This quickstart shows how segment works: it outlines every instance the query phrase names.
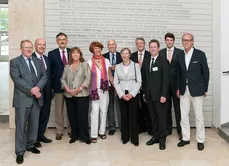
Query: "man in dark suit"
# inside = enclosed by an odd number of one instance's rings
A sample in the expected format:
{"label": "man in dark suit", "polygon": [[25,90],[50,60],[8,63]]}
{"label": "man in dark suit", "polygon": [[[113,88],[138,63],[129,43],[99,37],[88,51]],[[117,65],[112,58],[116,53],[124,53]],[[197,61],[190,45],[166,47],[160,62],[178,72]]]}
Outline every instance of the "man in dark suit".
{"label": "man in dark suit", "polygon": [[[148,131],[148,134],[152,135],[152,127],[151,123],[150,116],[147,104],[143,99],[143,95],[142,88],[140,90],[139,100],[140,99],[139,103],[138,114],[138,119],[139,133],[142,133]],[[145,41],[143,37],[139,37],[135,39],[136,46],[138,51],[134,52],[131,56],[131,60],[136,63],[139,63],[140,68],[141,68],[144,62],[148,60],[149,61],[151,56],[149,52],[146,50],[145,49]]]}
{"label": "man in dark suit", "polygon": [[16,161],[18,164],[22,164],[24,160],[23,156],[26,150],[36,154],[40,154],[40,151],[34,147],[34,143],[36,142],[37,138],[38,123],[39,117],[40,109],[44,104],[44,100],[43,89],[47,81],[47,75],[40,61],[36,58],[32,58],[33,45],[30,40],[22,40],[21,43],[21,55],[11,60],[10,61],[10,76],[14,83],[13,107],[15,107],[15,123],[16,127],[15,136],[15,152],[17,156]]}
{"label": "man in dark suit", "polygon": [[[115,112],[116,109],[118,124],[121,129],[121,127],[120,112],[118,100],[118,97],[116,93],[115,89],[112,84],[111,85],[109,88],[109,100],[108,111],[108,115],[109,133],[107,134],[112,135],[115,133],[116,129]],[[111,64],[111,69],[112,75],[114,78],[115,66],[123,61],[122,60],[122,59],[119,52],[115,51],[117,50],[117,46],[116,41],[112,39],[108,41],[107,46],[109,50],[109,52],[105,53],[103,56],[109,60]]]}
{"label": "man in dark suit", "polygon": [[[53,50],[48,53],[48,57],[50,68],[52,83],[52,87],[54,91],[55,95],[55,119],[57,132],[56,136],[56,140],[58,140],[62,139],[62,137],[64,129],[64,113],[63,115],[64,99],[63,91],[61,88],[61,84],[60,80],[65,66],[68,62],[70,49],[66,47],[68,42],[67,37],[68,36],[64,33],[60,32],[60,33],[56,35],[56,39],[57,45],[60,47]],[[69,121],[67,120],[68,133],[70,136],[71,131],[70,130]]]}
{"label": "man in dark suit", "polygon": [[190,104],[192,103],[194,111],[196,124],[196,130],[197,150],[203,150],[204,148],[205,130],[203,114],[203,97],[205,97],[208,90],[209,78],[209,69],[206,56],[204,52],[193,47],[194,39],[193,35],[189,33],[185,33],[182,37],[182,43],[185,51],[181,53],[178,59],[177,82],[177,96],[180,97],[181,119],[181,124],[183,139],[178,143],[178,147],[182,147],[190,143],[190,127],[189,120]]}
{"label": "man in dark suit", "polygon": [[152,145],[156,143],[159,143],[159,149],[162,150],[166,149],[166,144],[165,146],[166,138],[167,134],[168,136],[167,123],[167,103],[169,84],[169,65],[167,59],[166,59],[159,55],[160,45],[158,40],[152,39],[149,43],[149,50],[151,54],[151,56],[150,60],[145,62],[142,67],[143,83],[142,82],[143,88],[143,92],[145,96],[145,99],[147,102],[150,114],[152,127],[152,131],[153,137],[145,144],[148,145]]}
{"label": "man in dark suit", "polygon": [[180,101],[176,94],[177,86],[177,64],[177,60],[178,56],[182,50],[175,47],[174,44],[175,38],[174,34],[170,33],[167,33],[164,38],[167,47],[161,50],[159,54],[165,58],[168,59],[170,67],[170,82],[168,101],[167,99],[168,105],[168,128],[169,134],[172,134],[172,99],[173,101],[174,109],[176,121],[177,131],[179,139],[180,141],[182,138],[182,136],[180,122],[181,118],[180,111]]}
{"label": "man in dark suit", "polygon": [[35,144],[36,147],[41,147],[41,146],[40,142],[49,143],[53,142],[51,141],[53,140],[49,139],[44,135],[46,130],[50,115],[50,113],[51,101],[53,97],[51,80],[50,69],[48,61],[48,57],[44,55],[46,48],[46,41],[42,38],[38,38],[35,42],[35,52],[31,55],[35,58],[37,58],[41,61],[42,65],[47,73],[48,79],[46,84],[43,90],[44,94],[44,104],[42,108],[41,108],[39,120],[38,133],[37,141]]}

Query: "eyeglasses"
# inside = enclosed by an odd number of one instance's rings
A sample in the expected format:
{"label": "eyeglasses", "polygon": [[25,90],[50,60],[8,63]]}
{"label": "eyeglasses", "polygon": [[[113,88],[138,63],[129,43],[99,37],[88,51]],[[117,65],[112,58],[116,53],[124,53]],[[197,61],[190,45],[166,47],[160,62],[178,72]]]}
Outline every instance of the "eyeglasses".
{"label": "eyeglasses", "polygon": [[189,42],[193,41],[193,39],[182,39],[182,42]]}
{"label": "eyeglasses", "polygon": [[32,47],[23,47],[24,49],[31,50],[34,48]]}

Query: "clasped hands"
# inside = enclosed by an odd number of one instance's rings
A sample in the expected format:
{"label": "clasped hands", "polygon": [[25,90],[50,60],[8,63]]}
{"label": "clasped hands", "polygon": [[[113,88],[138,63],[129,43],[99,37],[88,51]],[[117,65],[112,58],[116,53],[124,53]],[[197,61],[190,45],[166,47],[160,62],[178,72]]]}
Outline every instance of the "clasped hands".
{"label": "clasped hands", "polygon": [[126,101],[128,101],[134,97],[130,94],[126,94],[121,97]]}
{"label": "clasped hands", "polygon": [[72,96],[77,95],[81,90],[82,89],[78,88],[71,90],[68,88],[67,87],[66,92]]}
{"label": "clasped hands", "polygon": [[31,93],[37,98],[40,98],[41,97],[40,88],[36,86],[31,89]]}

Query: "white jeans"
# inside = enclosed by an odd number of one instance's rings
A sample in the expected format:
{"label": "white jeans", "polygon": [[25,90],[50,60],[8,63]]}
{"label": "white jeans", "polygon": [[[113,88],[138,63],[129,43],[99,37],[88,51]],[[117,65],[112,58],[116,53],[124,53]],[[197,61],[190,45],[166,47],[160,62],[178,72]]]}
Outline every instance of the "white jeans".
{"label": "white jeans", "polygon": [[193,106],[195,116],[196,128],[196,141],[199,143],[203,143],[205,138],[205,131],[203,115],[203,109],[202,111],[203,105],[203,96],[193,97],[191,96],[187,85],[186,88],[185,94],[180,96],[180,100],[181,118],[181,123],[183,139],[185,141],[190,141],[190,130],[189,117],[190,107],[191,101]]}
{"label": "white jeans", "polygon": [[[105,134],[106,126],[107,113],[109,101],[109,95],[108,91],[103,92],[102,90],[98,89],[98,93],[100,100],[92,101],[91,104],[91,108],[92,106],[90,117],[91,115],[91,138],[97,138],[98,136],[98,128],[99,118],[100,120],[99,133],[100,134]],[[100,118],[99,117],[99,112],[100,114]]]}

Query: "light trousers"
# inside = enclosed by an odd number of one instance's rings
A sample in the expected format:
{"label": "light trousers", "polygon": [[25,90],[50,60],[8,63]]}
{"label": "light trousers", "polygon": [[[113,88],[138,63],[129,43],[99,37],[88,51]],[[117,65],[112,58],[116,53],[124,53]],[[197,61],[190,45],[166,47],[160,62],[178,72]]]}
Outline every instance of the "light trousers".
{"label": "light trousers", "polygon": [[190,127],[189,118],[190,106],[192,102],[195,116],[196,128],[196,141],[199,143],[203,143],[205,138],[205,131],[203,113],[203,96],[193,97],[191,96],[187,85],[184,95],[181,95],[180,98],[181,119],[181,124],[183,139],[185,141],[190,141]]}
{"label": "light trousers", "polygon": [[[91,121],[91,138],[97,138],[98,136],[98,127],[99,129],[99,134],[105,134],[106,126],[107,113],[109,101],[109,95],[108,91],[103,92],[103,91],[99,89],[98,92],[99,97],[100,99],[91,102],[91,115],[90,113]],[[99,118],[100,120],[100,125],[99,122]],[[100,114],[100,119],[99,117]]]}
{"label": "light trousers", "polygon": [[[57,134],[63,134],[64,128],[64,97],[63,93],[55,93],[55,118],[56,126]],[[68,133],[71,133],[71,129],[70,124],[67,116],[67,127]]]}

